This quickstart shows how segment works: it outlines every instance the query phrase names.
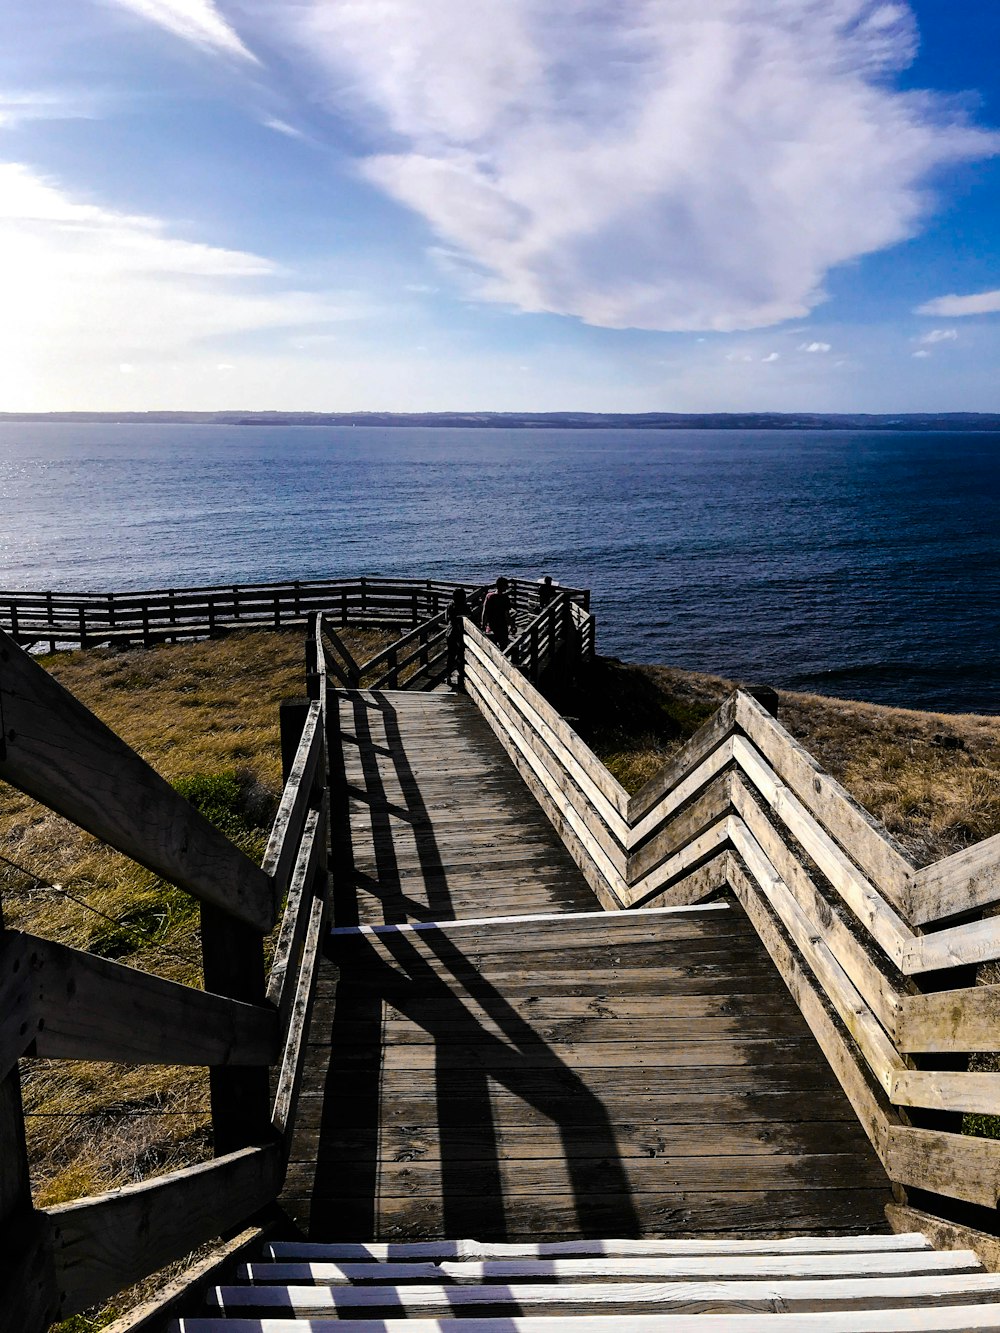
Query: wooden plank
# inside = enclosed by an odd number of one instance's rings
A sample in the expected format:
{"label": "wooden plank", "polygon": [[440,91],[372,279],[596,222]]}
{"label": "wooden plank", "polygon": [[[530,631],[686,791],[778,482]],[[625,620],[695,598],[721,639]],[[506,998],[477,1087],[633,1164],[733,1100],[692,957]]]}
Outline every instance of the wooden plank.
{"label": "wooden plank", "polygon": [[629,797],[621,785],[552,706],[544,698],[496,649],[477,629],[466,622],[467,652],[470,642],[472,655],[490,667],[496,676],[505,678],[524,698],[536,715],[573,754],[575,760],[586,772],[589,778],[623,818],[629,819]]}
{"label": "wooden plank", "polygon": [[679,880],[685,879],[707,861],[713,861],[726,850],[729,842],[728,820],[724,817],[715,824],[692,839],[673,855],[652,870],[637,883],[628,887],[626,901],[629,907],[651,899],[662,891],[667,891]]}
{"label": "wooden plank", "polygon": [[822,934],[823,940],[885,1030],[894,1037],[904,1001],[902,992],[908,985],[897,971],[895,980],[888,973],[888,963],[874,959],[834,906],[819,891],[811,877],[750,793],[742,779],[736,775],[730,788],[733,807],[804,914]]}
{"label": "wooden plank", "polygon": [[650,922],[663,918],[669,919],[682,912],[706,912],[729,911],[728,904],[714,903],[690,907],[673,907],[644,910],[642,918],[629,917],[626,913],[610,919],[606,912],[525,913],[505,916],[497,915],[441,921],[421,921],[397,924],[368,925],[331,928],[330,939],[417,933],[428,931],[444,931],[450,936],[464,939],[473,934],[483,935],[482,927],[498,933],[503,927],[526,926],[537,939],[551,928],[595,928],[605,935],[609,931],[617,938],[626,937],[630,927],[638,927],[644,932],[650,928]]}
{"label": "wooden plank", "polygon": [[935,1306],[947,1301],[997,1301],[1000,1296],[1000,1276],[972,1271],[928,1276],[804,1279],[719,1280],[706,1277],[699,1280],[567,1283],[509,1281],[498,1285],[392,1285],[388,1287],[300,1285],[223,1286],[209,1292],[209,1303],[232,1313],[255,1311],[310,1317],[345,1312],[407,1312],[446,1315],[482,1309],[514,1315],[546,1312],[587,1315],[598,1309],[622,1313],[645,1310],[703,1312],[781,1311],[785,1319],[809,1311],[861,1309],[868,1315],[874,1307],[902,1309]]}
{"label": "wooden plank", "polygon": [[101,1333],[162,1333],[165,1320],[199,1305],[207,1288],[227,1277],[234,1260],[246,1258],[259,1251],[263,1238],[274,1230],[273,1226],[250,1226],[216,1247],[206,1256],[185,1269],[183,1273],[165,1284],[153,1296],[105,1326]]}
{"label": "wooden plank", "polygon": [[739,857],[733,854],[730,866],[730,883],[815,1037],[831,1070],[841,1085],[880,1159],[886,1161],[890,1129],[899,1125],[899,1118],[880,1089],[865,1074],[862,1061],[847,1037],[840,1031],[827,1010],[816,986],[810,980],[782,935],[761,891],[757,887]]}
{"label": "wooden plank", "polygon": [[777,1227],[786,1235],[826,1231],[855,1232],[884,1225],[885,1190],[732,1191],[725,1194],[686,1191],[664,1196],[611,1194],[522,1196],[506,1207],[503,1227],[484,1221],[483,1199],[459,1198],[450,1202],[448,1228],[443,1225],[440,1202],[412,1200],[390,1201],[374,1220],[370,1201],[285,1193],[281,1200],[299,1226],[313,1226],[313,1232],[339,1241],[375,1234],[378,1239],[400,1241],[445,1237],[453,1230],[464,1235],[478,1230],[485,1240],[505,1239],[548,1241],[595,1231],[605,1235],[642,1234],[772,1236]]}
{"label": "wooden plank", "polygon": [[912,1187],[994,1209],[1000,1201],[1000,1141],[908,1126],[898,1125],[891,1128],[888,1136],[886,1168],[893,1180]]}
{"label": "wooden plank", "polygon": [[[598,1256],[501,1257],[486,1259],[464,1259],[329,1260],[276,1260],[250,1261],[240,1265],[235,1275],[238,1281],[271,1285],[321,1285],[417,1283],[435,1285],[448,1281],[461,1285],[546,1280],[553,1282],[719,1279],[723,1267],[725,1281],[818,1278],[884,1277],[977,1274],[985,1278],[978,1258],[970,1249],[939,1251],[931,1248],[862,1250],[856,1247],[842,1251],[808,1252],[729,1252],[722,1263],[718,1254],[667,1254],[628,1256]],[[993,1275],[992,1284],[1000,1295],[1000,1278]]]}
{"label": "wooden plank", "polygon": [[[797,1326],[805,1333],[911,1333],[912,1329],[936,1333],[968,1333],[972,1330],[996,1328],[996,1305],[964,1303],[936,1308],[836,1309],[833,1313],[796,1311]],[[386,1317],[378,1320],[378,1333],[617,1333],[622,1323],[620,1315],[586,1314],[554,1315],[550,1313],[540,1316],[507,1314],[501,1317],[466,1315],[462,1318]],[[628,1313],[628,1333],[780,1333],[790,1323],[786,1313],[775,1313],[773,1303],[762,1313],[705,1313],[702,1300],[692,1313],[652,1314]],[[265,1329],[255,1321],[247,1323],[208,1317],[184,1319],[178,1326],[179,1333],[299,1333],[291,1320],[269,1319]],[[315,1320],[310,1326],[312,1333],[371,1333],[371,1320],[338,1317],[334,1320]]]}
{"label": "wooden plank", "polygon": [[903,997],[895,1034],[897,1047],[904,1052],[959,1052],[992,1051],[997,1050],[1000,1027],[1000,985],[985,985]]}
{"label": "wooden plank", "polygon": [[474,672],[466,664],[466,691],[480,707],[532,793],[559,834],[599,900],[607,910],[620,910],[626,903],[627,886],[623,878],[606,859],[589,831],[571,809],[566,810],[549,795],[547,784],[535,771],[540,765],[525,741],[515,732],[509,731],[500,717],[494,714],[490,701],[477,685]]}
{"label": "wooden plank", "polygon": [[270,878],[220,833],[123,741],[0,630],[0,668],[3,678],[4,719],[7,739],[5,758],[0,758],[0,777],[178,886],[264,932],[273,925],[275,910]]}
{"label": "wooden plank", "polygon": [[723,850],[708,861],[671,882],[665,889],[656,891],[648,897],[640,897],[631,904],[630,910],[644,910],[663,908],[705,907],[715,905],[701,901],[708,896],[727,887],[726,873],[728,866],[728,850]]}
{"label": "wooden plank", "polygon": [[822,936],[816,932],[820,929],[802,910],[743,822],[735,816],[731,822],[733,845],[760,890],[790,936],[842,1022],[851,1035],[872,1073],[891,1100],[897,1077],[905,1071],[905,1064],[896,1049]]}
{"label": "wooden plank", "polygon": [[320,702],[315,700],[310,706],[290,774],[285,784],[263,861],[263,869],[273,882],[276,903],[280,903],[287,891],[296,861],[317,774],[323,755],[323,734]]}
{"label": "wooden plank", "polygon": [[893,1203],[886,1206],[886,1217],[897,1234],[913,1234],[909,1228],[919,1228],[919,1232],[938,1250],[964,1249],[973,1251],[986,1270],[996,1273],[1000,1270],[1000,1238],[970,1227],[941,1218],[910,1206]]}
{"label": "wooden plank", "polygon": [[[631,831],[628,842],[629,849],[627,877],[634,889],[644,876],[683,847],[693,838],[730,812],[729,775],[715,776],[701,793],[670,818],[666,826],[639,845]],[[698,772],[714,766],[714,760],[725,755],[731,760],[731,747],[725,746],[714,752]]]}
{"label": "wooden plank", "polygon": [[322,942],[326,913],[325,899],[316,897],[311,902],[301,958],[297,972],[297,980],[280,1069],[272,1114],[272,1122],[277,1132],[284,1137],[290,1133],[301,1083],[302,1067],[306,1052],[306,1039],[316,983],[317,963]]}
{"label": "wooden plank", "polygon": [[895,908],[909,918],[911,906],[911,882],[914,872],[912,864],[886,830],[846,792],[844,788],[825,772],[799,743],[755,699],[739,690],[736,705],[736,722],[804,805],[871,879]]}
{"label": "wooden plank", "polygon": [[1000,901],[1000,833],[915,872],[913,876],[908,901],[908,916],[911,922],[920,925],[936,921]]}
{"label": "wooden plank", "polygon": [[710,754],[730,736],[735,724],[736,696],[732,695],[716,712],[647,783],[629,798],[626,815],[636,837],[644,836],[644,822],[668,793],[674,790],[707,759]]}
{"label": "wooden plank", "polygon": [[912,949],[915,936],[904,920],[864,877],[835,841],[820,825],[807,808],[784,784],[755,748],[741,737],[734,741],[734,756],[743,774],[761,795],[771,812],[784,823],[797,841],[817,865],[850,909],[898,969],[906,972],[904,961],[908,950]]}
{"label": "wooden plank", "polygon": [[624,844],[627,833],[622,820],[616,819],[621,835],[620,839],[600,816],[586,792],[582,790],[559,756],[542,743],[536,730],[509,706],[502,692],[498,693],[489,675],[480,672],[478,664],[467,658],[466,675],[467,692],[503,743],[505,736],[514,746],[506,745],[512,758],[517,754],[523,762],[514,761],[524,777],[526,764],[539,787],[545,791],[549,804],[555,806],[607,878],[613,882],[623,882],[627,856]]}
{"label": "wooden plank", "polygon": [[913,936],[903,949],[900,967],[909,975],[990,961],[1000,957],[1000,917],[991,916],[979,921],[974,921],[921,936]]}
{"label": "wooden plank", "polygon": [[5,972],[19,960],[18,974],[32,989],[32,1011],[37,1017],[21,1037],[20,1055],[34,1040],[34,1053],[41,1058],[87,1059],[119,1062],[196,1065],[267,1065],[275,1061],[279,1044],[275,1011],[247,1004],[188,987],[64,945],[14,931],[5,932],[0,966]]}
{"label": "wooden plank", "polygon": [[492,680],[494,700],[503,703],[507,715],[519,720],[525,729],[538,737],[558,768],[567,772],[617,841],[622,844],[628,835],[627,795],[605,766],[579,736],[526,680],[521,672],[503,668],[489,642],[479,635],[480,643],[473,639],[469,654],[478,662],[484,677]]}
{"label": "wooden plank", "polygon": [[278,1195],[282,1167],[276,1144],[244,1150],[106,1194],[43,1210],[52,1228],[54,1262],[63,1319],[105,1299],[230,1228],[238,1227]]}
{"label": "wooden plank", "polygon": [[281,1033],[285,1032],[295,993],[298,960],[308,927],[311,900],[323,848],[320,830],[323,825],[327,798],[324,794],[324,809],[310,811],[307,815],[301,843],[290,883],[287,902],[275,950],[267,988],[267,999],[278,1011]]}

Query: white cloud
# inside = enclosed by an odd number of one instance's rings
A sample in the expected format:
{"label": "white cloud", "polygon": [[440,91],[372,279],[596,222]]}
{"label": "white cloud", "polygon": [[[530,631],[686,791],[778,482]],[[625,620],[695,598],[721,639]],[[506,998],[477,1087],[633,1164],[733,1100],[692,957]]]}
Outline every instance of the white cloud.
{"label": "white cloud", "polygon": [[329,297],[290,289],[286,275],[266,257],[179,238],[159,219],[128,214],[77,199],[21,164],[0,162],[0,289],[4,296],[4,318],[0,323],[0,403],[46,406],[45,395],[73,377],[86,386],[89,375],[102,368],[124,375],[161,360],[183,358],[210,340],[326,323],[352,314]]}
{"label": "white cloud", "polygon": [[934,329],[916,339],[920,344],[931,345],[947,341],[952,341],[957,340],[958,336],[957,330],[953,329]]}
{"label": "white cloud", "polygon": [[922,315],[933,315],[949,317],[958,317],[1000,312],[1000,289],[973,294],[963,295],[948,295],[933,299],[916,308],[915,313]]}
{"label": "white cloud", "polygon": [[106,0],[160,26],[175,35],[198,46],[258,63],[257,58],[246,46],[233,27],[222,14],[213,0]]}
{"label": "white cloud", "polygon": [[927,358],[931,356],[931,353],[925,349],[920,349],[912,353],[912,357],[919,359]]}
{"label": "white cloud", "polygon": [[971,127],[958,111],[923,94],[894,92],[886,75],[910,62],[915,49],[915,27],[908,5],[870,0],[621,0],[613,6],[593,0],[366,0],[365,4],[307,0],[285,7],[243,0],[239,9],[279,38],[291,39],[319,69],[325,98],[340,111],[361,117],[373,148],[362,169],[383,190],[424,217],[477,296],[526,310],[565,313],[602,326],[701,331],[750,329],[805,316],[824,298],[823,281],[831,268],[914,235],[929,204],[924,182],[935,167],[998,152],[1000,138]]}
{"label": "white cloud", "polygon": [[799,345],[798,350],[804,352],[814,354],[823,354],[828,353],[833,349],[830,343],[819,341],[813,341],[811,342],[805,342]]}
{"label": "white cloud", "polygon": [[776,352],[772,352],[762,358],[762,364],[767,364],[775,362],[780,359],[780,354]]}

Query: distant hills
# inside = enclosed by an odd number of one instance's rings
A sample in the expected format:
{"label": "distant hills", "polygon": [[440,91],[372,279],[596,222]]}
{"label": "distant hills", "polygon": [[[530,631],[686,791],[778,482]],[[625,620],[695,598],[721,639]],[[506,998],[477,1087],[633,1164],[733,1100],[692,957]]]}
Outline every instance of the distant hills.
{"label": "distant hills", "polygon": [[887,414],[773,413],[598,413],[576,412],[532,413],[494,412],[436,412],[432,413],[227,411],[209,412],[157,411],[153,412],[92,412],[0,413],[0,422],[94,423],[117,424],[185,424],[391,427],[540,428],[580,429],[607,428],[650,429],[794,429],[837,430],[854,429],[908,431],[1000,431],[1000,413],[915,413]]}

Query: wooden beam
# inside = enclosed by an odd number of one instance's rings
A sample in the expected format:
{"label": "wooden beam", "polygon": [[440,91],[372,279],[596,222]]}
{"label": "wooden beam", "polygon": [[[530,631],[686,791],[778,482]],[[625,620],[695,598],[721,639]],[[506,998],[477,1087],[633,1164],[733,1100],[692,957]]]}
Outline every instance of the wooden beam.
{"label": "wooden beam", "polygon": [[987,1270],[1000,1273],[1000,1238],[967,1226],[952,1222],[906,1205],[890,1204],[885,1209],[887,1219],[895,1232],[899,1234],[919,1232],[926,1236],[936,1250],[972,1250]]}
{"label": "wooden beam", "polygon": [[716,712],[648,782],[628,799],[627,818],[638,836],[644,836],[638,832],[646,815],[714,750],[733,732],[737,696],[733,694]]}
{"label": "wooden beam", "polygon": [[915,924],[927,924],[1000,901],[1000,833],[915,872],[912,883],[909,904],[909,918]]}
{"label": "wooden beam", "polygon": [[744,692],[737,692],[736,721],[743,731],[810,812],[851,856],[896,909],[908,915],[910,904],[910,889],[914,868],[888,832],[846,792],[760,704]]}
{"label": "wooden beam", "polygon": [[991,1052],[997,1050],[1000,1030],[1000,985],[985,985],[903,997],[896,1027],[896,1044],[900,1050],[910,1052]]}
{"label": "wooden beam", "polygon": [[276,1144],[254,1147],[102,1195],[43,1210],[51,1225],[60,1317],[65,1318],[103,1300],[230,1229],[244,1226],[279,1194],[282,1177],[281,1156]]}
{"label": "wooden beam", "polygon": [[284,788],[269,840],[263,863],[264,873],[273,881],[276,902],[281,903],[287,890],[297,856],[309,805],[323,753],[323,729],[321,723],[322,710],[320,700],[310,704],[293,764]]}
{"label": "wooden beam", "polygon": [[199,990],[60,944],[10,930],[0,940],[0,974],[15,971],[31,1004],[20,1012],[33,1016],[15,1027],[9,1044],[4,1023],[4,1062],[18,1058],[34,1042],[34,1054],[42,1058],[82,1059],[117,1062],[198,1065],[270,1065],[278,1055],[278,1023],[273,1009],[250,1005]]}
{"label": "wooden beam", "polygon": [[0,695],[2,699],[7,753],[0,763],[0,778],[27,793],[164,878],[262,932],[271,929],[276,914],[270,878],[203,817],[118,736],[29,657],[8,635],[0,631]]}

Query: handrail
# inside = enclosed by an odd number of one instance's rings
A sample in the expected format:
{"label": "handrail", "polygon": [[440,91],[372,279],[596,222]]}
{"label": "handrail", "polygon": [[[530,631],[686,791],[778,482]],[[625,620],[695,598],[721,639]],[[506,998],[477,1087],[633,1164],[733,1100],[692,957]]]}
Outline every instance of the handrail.
{"label": "handrail", "polygon": [[550,818],[603,904],[610,909],[691,903],[727,885],[742,903],[838,1077],[891,1180],[900,1186],[994,1209],[1000,1202],[1000,1140],[963,1136],[959,1116],[969,1112],[1000,1116],[1000,1073],[955,1069],[954,1056],[999,1049],[1000,985],[969,985],[968,967],[1000,956],[1000,916],[952,922],[1000,899],[1000,838],[993,838],[918,871],[886,831],[841,788],[754,698],[738,690],[646,787],[629,797],[581,740],[490,642],[473,630],[467,636],[469,692]]}
{"label": "handrail", "polygon": [[[59,644],[89,646],[105,643],[149,644],[209,637],[241,628],[301,626],[316,611],[324,611],[332,622],[415,626],[439,613],[460,583],[440,580],[365,577],[106,593],[0,591],[0,625],[16,642],[28,646],[47,644],[52,652]],[[510,581],[516,604],[537,605],[538,585],[514,578]],[[589,591],[569,588],[565,591],[585,609],[589,606]]]}
{"label": "handrail", "polygon": [[[311,676],[317,698],[306,710],[262,867],[257,867],[188,804],[131,749],[58,684],[11,639],[0,631],[0,708],[6,745],[0,751],[0,776],[201,899],[205,991],[19,932],[0,929],[0,1245],[11,1262],[0,1279],[0,1333],[41,1333],[52,1320],[79,1312],[255,1215],[276,1198],[282,1186],[327,906],[328,793],[326,753],[326,676],[323,662]],[[202,1064],[210,1068],[215,1159],[103,1195],[45,1209],[32,1208],[16,1060],[25,1055],[47,1058]],[[264,973],[261,940],[288,890],[269,983]],[[273,1106],[268,1086],[268,1066],[278,1071]]]}

